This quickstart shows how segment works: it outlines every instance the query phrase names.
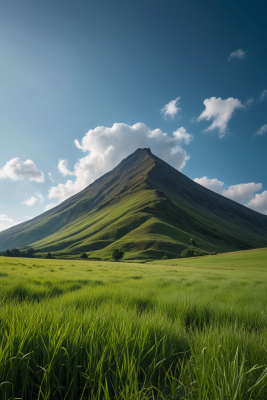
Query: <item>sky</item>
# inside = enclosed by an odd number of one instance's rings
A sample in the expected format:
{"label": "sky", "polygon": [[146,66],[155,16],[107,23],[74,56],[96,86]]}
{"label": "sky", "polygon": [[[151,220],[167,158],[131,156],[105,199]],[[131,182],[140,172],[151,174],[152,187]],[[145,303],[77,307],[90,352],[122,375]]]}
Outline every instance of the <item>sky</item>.
{"label": "sky", "polygon": [[266,23],[267,3],[262,1],[193,1],[121,0],[75,1],[61,0],[31,1],[10,0],[0,2],[0,140],[0,231],[37,216],[78,192],[115,166],[138,148],[150,147],[152,152],[200,184],[257,211],[267,215],[267,178],[266,174],[267,126],[267,57],[266,46],[267,36]]}

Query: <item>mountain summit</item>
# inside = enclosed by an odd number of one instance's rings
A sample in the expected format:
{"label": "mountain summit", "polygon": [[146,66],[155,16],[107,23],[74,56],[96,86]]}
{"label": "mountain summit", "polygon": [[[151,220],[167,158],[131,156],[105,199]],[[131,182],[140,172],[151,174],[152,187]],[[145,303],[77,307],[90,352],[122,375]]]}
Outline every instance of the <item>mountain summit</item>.
{"label": "mountain summit", "polygon": [[190,247],[190,238],[194,237],[198,245],[193,249],[197,252],[201,250],[208,252],[214,251],[221,252],[263,247],[267,246],[267,217],[203,187],[190,179],[151,153],[150,149],[138,149],[111,171],[107,173],[80,192],[54,208],[33,219],[13,227],[0,233],[0,250],[16,247],[21,248],[31,246],[39,252],[52,252],[59,255],[89,252],[91,257],[110,257],[114,248],[122,248],[128,258],[160,258],[165,255],[175,257],[184,249]]}

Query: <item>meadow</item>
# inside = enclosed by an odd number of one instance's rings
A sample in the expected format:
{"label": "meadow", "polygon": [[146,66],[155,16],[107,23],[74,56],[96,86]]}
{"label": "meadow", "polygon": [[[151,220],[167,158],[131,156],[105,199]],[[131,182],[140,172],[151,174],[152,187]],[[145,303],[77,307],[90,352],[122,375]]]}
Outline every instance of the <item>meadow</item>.
{"label": "meadow", "polygon": [[81,260],[53,260],[0,257],[0,399],[62,400],[155,399],[221,400],[266,399],[267,395],[267,295],[267,250],[243,252],[187,259],[177,259],[140,263]]}

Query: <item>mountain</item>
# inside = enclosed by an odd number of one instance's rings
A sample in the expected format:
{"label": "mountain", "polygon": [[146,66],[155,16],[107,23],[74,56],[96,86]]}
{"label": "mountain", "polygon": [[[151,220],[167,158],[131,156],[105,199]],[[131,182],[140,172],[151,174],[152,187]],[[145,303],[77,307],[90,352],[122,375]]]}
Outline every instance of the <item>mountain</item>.
{"label": "mountain", "polygon": [[162,256],[175,257],[184,249],[190,246],[189,240],[193,236],[197,243],[196,251],[217,252],[233,251],[267,246],[267,217],[203,187],[190,179],[151,153],[150,149],[138,149],[115,168],[98,179],[82,191],[50,210],[33,219],[0,232],[0,250],[32,247],[40,253],[51,252],[56,255],[68,255],[89,252],[91,257],[110,257],[114,248],[124,249],[127,258],[162,258]]}

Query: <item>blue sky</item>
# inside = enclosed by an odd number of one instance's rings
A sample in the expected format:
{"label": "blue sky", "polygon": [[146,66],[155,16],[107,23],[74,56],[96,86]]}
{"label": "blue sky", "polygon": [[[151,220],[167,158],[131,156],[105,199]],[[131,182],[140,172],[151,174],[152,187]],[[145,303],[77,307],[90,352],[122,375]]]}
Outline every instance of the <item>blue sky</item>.
{"label": "blue sky", "polygon": [[266,18],[267,6],[265,2],[223,1],[104,1],[19,1],[9,0],[0,4],[0,47],[1,51],[0,78],[1,85],[0,98],[1,115],[0,122],[0,230],[35,216],[80,190],[105,172],[111,169],[138,147],[151,147],[151,151],[199,183],[267,215],[267,188],[266,165],[267,133],[267,85]]}

